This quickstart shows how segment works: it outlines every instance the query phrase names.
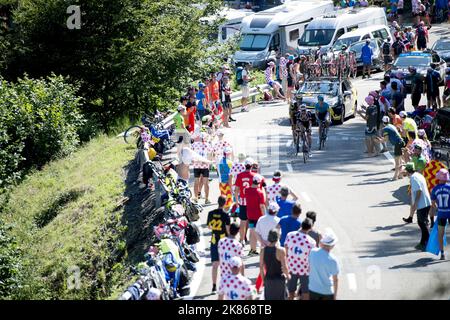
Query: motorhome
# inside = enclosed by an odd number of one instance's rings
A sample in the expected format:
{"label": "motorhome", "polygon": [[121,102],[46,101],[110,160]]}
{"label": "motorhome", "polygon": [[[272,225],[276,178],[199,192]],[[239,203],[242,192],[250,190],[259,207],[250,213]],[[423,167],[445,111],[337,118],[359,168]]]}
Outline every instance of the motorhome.
{"label": "motorhome", "polygon": [[264,68],[268,59],[274,55],[274,50],[279,48],[282,54],[289,53],[295,54],[297,45],[297,40],[303,32],[306,25],[316,17],[318,17],[328,12],[334,12],[333,1],[296,0],[298,1],[290,1],[280,6],[267,10],[259,12],[251,16],[245,17],[242,22],[240,48],[235,54],[233,58],[234,62],[239,65],[245,62],[250,62],[255,68]]}
{"label": "motorhome", "polygon": [[250,10],[242,9],[237,9],[229,8],[225,7],[216,14],[211,16],[205,17],[201,19],[201,23],[206,23],[211,25],[220,19],[224,21],[218,26],[217,31],[209,35],[209,40],[216,40],[217,38],[218,43],[224,43],[234,36],[234,35],[238,35],[241,27],[242,20],[246,17],[254,14],[254,12]]}
{"label": "motorhome", "polygon": [[310,54],[311,52],[315,52],[320,48],[325,51],[332,47],[336,40],[346,33],[364,27],[375,25],[388,25],[385,12],[382,7],[370,7],[366,8],[346,9],[336,11],[331,14],[327,14],[320,17],[316,18],[309,23],[304,32],[298,40],[297,54]]}

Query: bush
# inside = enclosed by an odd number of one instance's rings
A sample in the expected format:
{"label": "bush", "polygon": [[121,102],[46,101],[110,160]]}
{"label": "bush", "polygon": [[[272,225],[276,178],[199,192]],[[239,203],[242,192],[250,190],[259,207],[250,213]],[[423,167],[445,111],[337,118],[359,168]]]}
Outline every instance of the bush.
{"label": "bush", "polygon": [[3,189],[23,176],[23,172],[34,167],[40,168],[49,161],[69,154],[74,151],[79,142],[78,131],[83,127],[84,120],[78,109],[81,100],[76,95],[76,88],[66,83],[62,77],[52,75],[46,79],[34,80],[26,77],[12,84],[0,78],[0,189]]}
{"label": "bush", "polygon": [[21,266],[20,253],[14,238],[10,236],[8,232],[9,228],[4,225],[2,221],[0,221],[0,299],[9,297],[20,285]]}

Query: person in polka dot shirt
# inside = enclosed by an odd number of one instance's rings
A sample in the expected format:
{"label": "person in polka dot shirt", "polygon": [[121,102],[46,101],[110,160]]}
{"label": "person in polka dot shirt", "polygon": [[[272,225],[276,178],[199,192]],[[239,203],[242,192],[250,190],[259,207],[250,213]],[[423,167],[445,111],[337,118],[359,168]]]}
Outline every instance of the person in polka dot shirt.
{"label": "person in polka dot shirt", "polygon": [[[232,149],[232,145],[227,141],[224,138],[224,134],[222,130],[218,130],[217,133],[218,141],[213,145],[213,149],[217,165],[220,162],[223,157],[223,153],[225,148],[228,147]],[[231,159],[233,159],[233,153],[231,153]]]}
{"label": "person in polka dot shirt", "polygon": [[[236,236],[239,232],[240,227],[238,223],[232,223],[230,226],[230,232],[228,236],[219,240],[218,246],[218,250],[220,263],[220,271],[221,277],[231,274],[231,270],[229,264],[230,259],[235,256],[239,257],[243,257],[243,247],[241,243],[237,239],[236,241]],[[241,270],[242,276],[244,273],[244,265],[242,265]]]}
{"label": "person in polka dot shirt", "polygon": [[299,295],[302,300],[309,300],[309,293],[308,289],[309,281],[309,254],[312,249],[316,247],[316,243],[314,239],[308,235],[309,232],[312,228],[313,223],[311,219],[307,218],[302,222],[301,230],[288,233],[284,244],[287,254],[287,260],[289,272],[291,274],[291,278],[287,284],[289,293],[289,300],[293,300],[295,298],[297,289],[298,282],[300,279],[300,286]]}
{"label": "person in polka dot shirt", "polygon": [[253,286],[250,280],[242,275],[240,272],[243,265],[241,257],[235,256],[230,259],[228,263],[231,273],[222,277],[220,282],[219,289],[219,293],[218,300],[225,300],[224,297],[227,300],[252,300],[252,296],[254,291]]}
{"label": "person in polka dot shirt", "polygon": [[[275,183],[271,185],[266,187],[267,201],[267,205],[271,202],[275,202],[277,201],[277,197],[281,197],[281,189],[286,185],[282,185],[281,182],[282,175],[281,171],[278,170],[274,172],[272,180]],[[296,194],[292,192],[292,191],[289,187],[289,193],[293,199],[295,202],[298,198]]]}
{"label": "person in polka dot shirt", "polygon": [[[209,197],[209,163],[198,161],[193,161],[194,175],[195,178],[194,183],[194,201],[198,201],[198,197],[201,192],[201,190],[204,186],[205,198],[205,204],[210,204]],[[212,158],[210,156],[213,151],[212,147],[206,140],[206,133],[201,133],[196,135],[195,134],[194,142],[191,147],[193,151],[194,151],[202,157],[208,159]]]}

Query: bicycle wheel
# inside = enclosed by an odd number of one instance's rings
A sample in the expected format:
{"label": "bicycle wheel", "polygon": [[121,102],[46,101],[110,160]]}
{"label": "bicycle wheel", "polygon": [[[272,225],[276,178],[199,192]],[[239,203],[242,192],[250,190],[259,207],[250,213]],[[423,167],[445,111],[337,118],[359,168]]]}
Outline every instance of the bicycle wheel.
{"label": "bicycle wheel", "polygon": [[308,152],[306,144],[306,142],[307,141],[303,140],[303,159],[305,164],[308,157]]}
{"label": "bicycle wheel", "polygon": [[300,143],[299,139],[300,141],[299,136],[297,132],[296,137],[296,149],[295,147],[296,152],[296,156],[298,156],[300,144],[299,141]]}
{"label": "bicycle wheel", "polygon": [[140,138],[141,127],[136,125],[129,127],[124,133],[124,141],[129,144],[135,144],[137,143],[139,138]]}

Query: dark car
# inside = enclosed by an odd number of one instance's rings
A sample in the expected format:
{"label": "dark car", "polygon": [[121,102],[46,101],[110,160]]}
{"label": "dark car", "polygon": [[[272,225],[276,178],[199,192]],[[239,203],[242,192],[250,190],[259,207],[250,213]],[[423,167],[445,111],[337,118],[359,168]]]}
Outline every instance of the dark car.
{"label": "dark car", "polygon": [[[324,97],[324,101],[330,106],[330,117],[335,122],[341,124],[345,121],[345,119],[356,114],[357,102],[357,93],[356,89],[348,79],[340,80],[336,77],[323,77],[316,79],[309,79],[303,83],[295,95],[295,100],[293,103],[298,105],[300,103],[306,104],[307,108],[314,114],[315,105],[318,101],[318,96],[321,95]],[[315,117],[312,121],[315,122]]]}
{"label": "dark car", "polygon": [[[372,67],[373,69],[382,70],[383,68],[383,60],[381,50],[381,43],[379,39],[372,39],[370,43],[371,44],[369,44],[373,51],[372,60]],[[362,69],[363,67],[363,63],[361,58],[361,54],[362,48],[365,44],[365,40],[363,40],[358,42],[351,44],[348,50],[354,52],[356,57],[357,66],[358,70]]]}
{"label": "dark car", "polygon": [[450,65],[450,37],[445,37],[447,38],[442,38],[437,40],[432,47],[432,51],[433,50],[448,64],[446,65]]}
{"label": "dark car", "polygon": [[447,164],[447,166],[450,166],[450,107],[446,107],[438,110],[436,115],[432,123],[431,128],[431,139],[434,158],[435,158]]}
{"label": "dark car", "polygon": [[443,85],[445,77],[446,62],[435,52],[431,50],[423,51],[419,51],[409,52],[400,54],[393,64],[392,69],[385,74],[389,74],[392,72],[402,72],[406,83],[406,89],[409,94],[411,90],[411,75],[408,69],[409,66],[413,66],[417,68],[417,73],[421,74],[422,76],[426,76],[427,70],[431,65],[433,63],[438,66],[438,70],[440,74],[442,81]]}

